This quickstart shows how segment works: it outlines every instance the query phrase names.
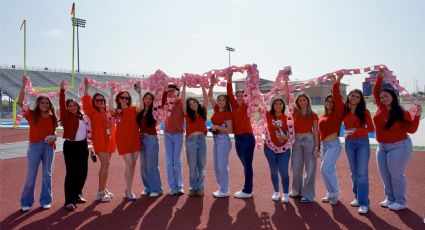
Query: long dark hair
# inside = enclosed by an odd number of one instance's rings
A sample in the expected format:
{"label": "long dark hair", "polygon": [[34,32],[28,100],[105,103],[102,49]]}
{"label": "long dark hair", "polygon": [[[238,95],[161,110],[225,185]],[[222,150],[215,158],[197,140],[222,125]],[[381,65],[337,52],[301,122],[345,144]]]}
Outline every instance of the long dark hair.
{"label": "long dark hair", "polygon": [[57,127],[58,121],[54,106],[51,101],[48,97],[44,95],[41,95],[36,99],[33,110],[34,111],[32,119],[34,124],[37,125],[39,118],[41,114],[41,111],[39,106],[42,100],[45,99],[49,102],[49,114],[53,116],[53,120],[55,127]]}
{"label": "long dark hair", "polygon": [[[206,111],[203,105],[202,106],[198,99],[193,97],[190,97],[186,99],[186,110],[187,114],[193,122],[196,120],[196,115],[199,115],[202,119],[206,120]],[[198,104],[198,108],[197,111],[192,110],[190,106],[190,101],[194,101]]]}
{"label": "long dark hair", "polygon": [[380,91],[380,95],[382,92],[386,92],[390,94],[392,98],[391,107],[390,111],[389,112],[389,116],[387,121],[385,124],[384,128],[387,129],[391,128],[391,127],[396,121],[405,122],[407,121],[404,118],[404,112],[402,107],[400,106],[398,98],[396,94],[393,90],[384,88]]}
{"label": "long dark hair", "polygon": [[[325,98],[324,102],[327,103],[325,102],[329,99],[327,98],[332,98],[333,100],[333,95],[332,94],[328,94]],[[324,106],[325,110],[325,116],[328,112],[328,111],[326,107],[326,105]],[[335,107],[335,102],[333,102],[334,104]]]}
{"label": "long dark hair", "polygon": [[231,108],[229,98],[226,94],[221,94],[217,96],[217,101],[218,99],[218,98],[223,97],[226,101],[225,108],[224,106],[224,111],[228,111],[231,112]]}
{"label": "long dark hair", "polygon": [[282,115],[283,113],[284,115],[286,107],[285,104],[284,100],[281,98],[275,98],[272,103],[271,105],[270,114],[274,116],[276,111],[275,112],[274,106],[277,101],[280,101],[283,105]]}
{"label": "long dark hair", "polygon": [[70,98],[66,100],[66,105],[67,107],[70,103],[74,103],[76,104],[78,109],[77,111],[77,115],[80,120],[83,119],[83,115],[81,111],[79,103],[74,99],[72,98]]}
{"label": "long dark hair", "polygon": [[155,99],[153,94],[149,92],[146,92],[143,97],[143,101],[139,103],[144,103],[144,101],[145,97],[150,96],[151,96],[152,100],[152,103],[147,109],[145,105],[143,110],[142,110],[137,114],[136,121],[139,126],[141,126],[141,121],[144,115],[145,110],[147,110],[146,119],[147,119],[146,121],[147,127],[151,127],[155,125],[156,124],[156,120],[154,119],[153,112],[153,105],[154,99]]}
{"label": "long dark hair", "polygon": [[354,113],[355,115],[359,120],[361,125],[363,125],[365,121],[365,117],[366,103],[362,91],[358,89],[353,89],[355,90],[351,90],[346,99],[344,111],[345,115],[346,114],[350,113],[350,109],[349,96],[350,98],[351,94],[356,93],[360,95],[360,101],[357,105]]}

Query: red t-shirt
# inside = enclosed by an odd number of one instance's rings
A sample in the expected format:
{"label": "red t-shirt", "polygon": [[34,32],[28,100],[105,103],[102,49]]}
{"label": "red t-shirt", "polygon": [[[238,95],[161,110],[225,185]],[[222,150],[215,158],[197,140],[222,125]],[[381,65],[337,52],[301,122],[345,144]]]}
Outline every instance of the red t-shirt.
{"label": "red t-shirt", "polygon": [[336,83],[333,87],[332,93],[334,102],[334,109],[332,113],[330,114],[326,114],[326,111],[320,118],[318,124],[318,128],[320,139],[324,139],[325,138],[329,135],[336,132],[339,137],[340,133],[340,130],[344,114],[344,105],[340,92],[340,84]]}
{"label": "red t-shirt", "polygon": [[376,82],[373,91],[374,96],[378,109],[373,119],[375,125],[376,137],[376,141],[383,143],[391,143],[405,140],[408,136],[407,133],[415,133],[419,125],[420,116],[415,116],[412,118],[409,112],[405,110],[403,115],[405,122],[396,121],[389,129],[385,129],[385,125],[389,117],[389,110],[386,109],[385,105],[382,104],[380,100],[379,93],[381,89],[383,79],[379,77]]}
{"label": "red t-shirt", "polygon": [[139,125],[141,133],[146,134],[153,135],[157,135],[156,126],[156,119],[153,125],[149,127],[147,125],[147,117],[143,115]]}
{"label": "red t-shirt", "polygon": [[307,117],[307,115],[303,115],[300,113],[296,111],[295,110],[292,114],[294,119],[294,125],[295,133],[311,133],[313,129],[313,122],[319,120],[318,115],[314,112],[312,112],[312,114],[310,118]]}
{"label": "red t-shirt", "polygon": [[[164,124],[164,133],[184,133],[184,114],[183,110],[182,101],[180,98],[176,98],[174,102],[173,108],[172,108],[170,117],[169,115],[168,117],[168,111],[166,111],[167,113]],[[163,108],[167,102],[167,99],[168,95],[167,91],[164,91],[162,101]]]}
{"label": "red t-shirt", "polygon": [[227,93],[232,109],[231,116],[232,114],[232,119],[233,133],[236,135],[253,133],[253,132],[250,119],[247,114],[248,105],[244,102],[240,105],[238,103],[235,98],[233,94],[232,84],[228,83],[230,84],[227,84]]}
{"label": "red t-shirt", "polygon": [[188,136],[193,133],[196,132],[202,132],[206,135],[207,133],[206,120],[197,114],[196,113],[195,121],[191,121],[193,120],[187,115],[185,116],[186,124],[186,136]]}
{"label": "red t-shirt", "polygon": [[132,106],[125,109],[123,109],[121,113],[116,112],[115,117],[117,125],[115,139],[116,137],[116,141],[117,149],[120,155],[128,153],[132,153],[140,151],[141,147],[139,128],[137,125],[136,117],[137,115],[136,107]]}
{"label": "red t-shirt", "polygon": [[[287,128],[287,116],[284,114],[278,115],[280,116],[272,115],[268,110],[266,114],[267,123],[267,127],[270,134],[271,140],[276,147],[280,147],[284,145],[286,141],[284,143],[280,143],[277,137],[277,132],[281,131],[284,134],[286,134]],[[265,147],[269,147],[266,142],[265,143]]]}
{"label": "red t-shirt", "polygon": [[[232,119],[231,112],[229,111],[224,111],[222,112],[218,111],[218,107],[214,108],[215,112],[211,118],[211,121],[213,125],[224,126],[226,125],[225,121],[231,121]],[[225,132],[215,131],[214,130],[214,134],[221,134]]]}
{"label": "red t-shirt", "polygon": [[30,128],[29,135],[29,139],[30,143],[35,143],[44,140],[47,136],[55,134],[55,130],[57,126],[54,121],[54,119],[52,115],[47,116],[49,117],[44,117],[39,114],[37,123],[36,125],[33,121],[33,117],[34,111],[32,110],[27,110],[25,113],[25,117],[28,122]]}
{"label": "red t-shirt", "polygon": [[360,124],[360,121],[357,116],[353,113],[347,113],[344,117],[344,125],[346,130],[355,128],[356,129],[355,133],[346,136],[346,138],[352,139],[359,138],[368,137],[368,133],[374,131],[374,128],[371,117],[370,112],[366,109],[364,114],[365,120],[364,124]]}

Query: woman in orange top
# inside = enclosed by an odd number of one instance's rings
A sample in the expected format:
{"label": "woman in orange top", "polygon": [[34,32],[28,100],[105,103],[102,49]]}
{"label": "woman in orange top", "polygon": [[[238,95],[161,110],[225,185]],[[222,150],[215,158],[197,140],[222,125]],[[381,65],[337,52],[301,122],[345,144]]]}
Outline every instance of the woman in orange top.
{"label": "woman in orange top", "polygon": [[296,139],[292,149],[291,167],[293,176],[292,186],[292,190],[289,196],[294,197],[301,196],[301,202],[306,203],[313,201],[315,197],[316,173],[317,158],[319,157],[319,147],[318,124],[318,117],[311,107],[311,101],[309,95],[305,93],[300,93],[295,99],[295,109],[293,112],[294,123]]}
{"label": "woman in orange top", "polygon": [[352,181],[353,185],[352,188],[355,198],[350,205],[354,207],[359,207],[358,212],[365,215],[368,211],[369,203],[369,186],[368,169],[370,154],[370,147],[368,133],[374,131],[374,128],[369,110],[366,109],[366,103],[362,91],[355,89],[349,93],[345,102],[344,124],[345,126],[345,148],[350,168]]}
{"label": "woman in orange top", "polygon": [[203,96],[203,106],[196,98],[190,97],[186,99],[186,85],[184,82],[182,94],[183,111],[185,115],[186,125],[186,142],[185,140],[186,148],[187,160],[189,168],[189,196],[204,196],[204,183],[207,151],[207,147],[205,138],[207,133],[206,120],[208,105],[208,98],[206,90],[203,86],[202,88]]}
{"label": "woman in orange top", "polygon": [[[30,210],[34,202],[35,184],[40,161],[42,162],[42,187],[39,202],[43,209],[48,209],[51,207],[52,197],[52,168],[54,157],[54,150],[56,138],[55,131],[57,124],[57,119],[54,107],[49,98],[42,95],[37,98],[34,105],[34,109],[29,109],[25,111],[25,117],[28,122],[30,128],[29,135],[29,145],[27,153],[28,166],[26,179],[23,191],[21,197],[21,210],[25,212]],[[25,87],[27,79],[24,75],[23,79],[23,83],[17,104],[24,110],[23,103],[25,93]]]}
{"label": "woman in orange top", "polygon": [[214,197],[218,198],[229,197],[229,176],[228,159],[230,151],[232,147],[232,143],[229,136],[233,129],[230,103],[227,95],[222,94],[218,96],[216,101],[213,96],[213,88],[215,83],[212,80],[211,82],[208,94],[209,100],[211,104],[214,109],[214,113],[211,119],[212,124],[211,129],[213,133],[214,144],[213,147],[213,153],[214,171],[219,189],[213,193]]}
{"label": "woman in orange top", "polygon": [[85,92],[83,98],[83,107],[84,113],[91,119],[91,127],[93,147],[100,160],[101,164],[99,172],[99,182],[98,191],[96,194],[96,200],[100,200],[102,202],[109,202],[113,195],[106,188],[106,186],[108,175],[109,164],[111,153],[115,152],[115,126],[112,118],[106,107],[106,101],[104,96],[99,93],[94,93],[93,98],[88,94],[89,86],[88,78],[84,79]]}
{"label": "woman in orange top", "polygon": [[[141,147],[139,128],[136,119],[137,114],[141,109],[140,107],[132,106],[132,99],[130,93],[127,91],[120,91],[117,95],[115,100],[117,107],[113,110],[111,112],[115,118],[116,124],[116,144],[119,155],[122,155],[125,162],[125,180],[126,184],[125,195],[129,201],[136,201],[136,196],[132,192],[132,186],[135,169],[136,164]],[[140,86],[136,86],[136,91],[139,96],[139,102],[143,104],[143,100],[141,96]]]}
{"label": "woman in orange top", "polygon": [[339,139],[340,129],[344,113],[344,104],[340,92],[340,81],[343,75],[343,72],[337,72],[338,78],[337,80],[333,75],[333,84],[332,95],[328,95],[325,100],[325,112],[319,119],[318,126],[321,142],[321,157],[322,161],[321,168],[321,172],[324,183],[327,189],[327,195],[322,200],[323,202],[332,204],[333,205],[338,203],[339,192],[339,188],[337,179],[336,164],[341,152],[341,143]]}
{"label": "woman in orange top", "polygon": [[376,139],[378,141],[377,158],[378,168],[384,184],[386,199],[380,203],[382,207],[387,207],[392,210],[401,210],[407,208],[407,201],[406,182],[405,169],[407,164],[411,157],[413,149],[412,143],[408,133],[415,133],[418,127],[422,109],[420,104],[413,119],[409,112],[404,109],[400,106],[398,97],[394,91],[390,89],[381,89],[384,75],[384,70],[381,69],[378,73],[378,78],[373,89],[374,96],[378,109],[373,119],[375,125]]}
{"label": "woman in orange top", "polygon": [[[270,140],[269,140],[266,139],[264,147],[264,153],[268,162],[270,170],[270,174],[272,183],[274,189],[274,193],[271,200],[278,201],[280,196],[279,187],[279,175],[283,187],[282,202],[287,203],[289,202],[289,198],[288,194],[290,181],[288,172],[289,162],[291,154],[291,149],[285,149],[281,152],[275,152],[270,145],[278,147],[282,147],[288,141],[287,130],[287,117],[285,114],[285,106],[284,102],[282,98],[277,98],[272,101],[270,112],[268,110],[266,114],[267,126],[270,136]],[[266,143],[270,141],[270,144]]]}

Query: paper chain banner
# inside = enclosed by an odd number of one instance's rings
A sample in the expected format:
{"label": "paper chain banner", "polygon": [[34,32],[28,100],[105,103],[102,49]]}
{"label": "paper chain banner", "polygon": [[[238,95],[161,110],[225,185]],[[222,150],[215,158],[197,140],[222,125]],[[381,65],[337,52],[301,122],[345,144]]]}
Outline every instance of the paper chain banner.
{"label": "paper chain banner", "polygon": [[[256,140],[257,147],[262,146],[262,136],[264,131],[266,144],[275,152],[281,152],[291,147],[295,140],[294,125],[291,111],[294,109],[293,99],[295,93],[327,81],[337,73],[341,72],[345,75],[354,75],[371,72],[372,70],[377,71],[382,68],[386,79],[391,85],[395,89],[405,98],[412,102],[410,112],[413,117],[416,113],[418,102],[404,87],[400,86],[392,72],[384,65],[376,65],[364,68],[350,69],[343,69],[332,72],[301,82],[294,84],[289,84],[289,77],[292,73],[290,67],[286,67],[279,71],[271,91],[264,94],[260,92],[259,87],[260,77],[256,64],[248,64],[243,66],[233,66],[223,69],[215,69],[202,74],[195,74],[185,73],[179,78],[169,76],[160,70],[158,70],[146,79],[131,79],[123,82],[113,81],[102,83],[89,79],[89,84],[94,87],[98,87],[104,89],[111,88],[113,94],[123,90],[131,90],[134,84],[138,83],[143,90],[153,91],[155,96],[154,107],[154,117],[159,123],[164,120],[166,115],[171,113],[173,102],[168,100],[168,106],[162,107],[162,96],[165,88],[169,83],[173,83],[181,87],[184,81],[188,87],[193,88],[205,87],[208,88],[211,80],[215,82],[219,86],[226,86],[227,74],[236,72],[248,74],[245,80],[245,88],[244,99],[248,106],[248,115],[250,118]],[[275,97],[280,97],[286,94],[285,84],[289,93],[287,96],[289,107],[287,126],[288,126],[288,141],[283,147],[276,147],[271,141],[270,134],[267,128],[266,116],[265,116],[271,101]],[[29,96],[39,97],[42,94],[32,87],[31,82],[28,77],[25,87],[25,93],[23,110],[17,115],[16,125],[19,125],[23,117],[23,111],[28,110]],[[52,99],[59,97],[59,92],[50,92],[52,93],[43,94]],[[82,81],[79,88],[79,92],[84,91],[84,86]],[[259,115],[259,120],[255,119],[257,111]]]}

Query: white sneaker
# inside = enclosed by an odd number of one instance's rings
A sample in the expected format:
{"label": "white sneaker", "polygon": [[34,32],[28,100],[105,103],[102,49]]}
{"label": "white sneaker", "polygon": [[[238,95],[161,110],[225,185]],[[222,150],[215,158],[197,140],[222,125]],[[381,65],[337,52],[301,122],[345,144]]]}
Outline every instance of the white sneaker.
{"label": "white sneaker", "polygon": [[361,214],[366,214],[368,211],[368,207],[366,206],[360,206],[358,210],[358,213]]}
{"label": "white sneaker", "polygon": [[359,207],[360,206],[357,199],[355,199],[349,204],[353,207]]}
{"label": "white sneaker", "polygon": [[50,209],[51,208],[51,204],[45,204],[41,206],[43,207],[41,208],[46,209]]}
{"label": "white sneaker", "polygon": [[336,205],[338,202],[338,197],[332,197],[331,199],[330,197],[330,202],[328,202],[332,205]]}
{"label": "white sneaker", "polygon": [[115,195],[106,189],[105,190],[106,194],[111,198],[115,197],[113,196]]}
{"label": "white sneaker", "polygon": [[148,192],[144,190],[143,193],[142,191],[140,195],[143,196],[148,196],[151,194],[149,193]]}
{"label": "white sneaker", "polygon": [[213,196],[216,198],[220,198],[229,197],[229,193],[227,192],[224,193],[218,190],[218,191],[213,192]]}
{"label": "white sneaker", "polygon": [[393,203],[389,205],[388,208],[394,211],[402,210],[408,208],[406,207],[408,206],[397,203]]}
{"label": "white sneaker", "polygon": [[21,211],[26,212],[30,210],[31,208],[31,206],[22,206],[21,209]]}
{"label": "white sneaker", "polygon": [[242,191],[239,191],[235,193],[234,196],[235,198],[244,199],[246,198],[250,198],[254,195],[251,193],[249,194]]}
{"label": "white sneaker", "polygon": [[109,202],[111,198],[106,191],[102,191],[104,192],[97,192],[96,195],[96,200],[102,202],[102,203]]}
{"label": "white sneaker", "polygon": [[288,203],[289,201],[289,197],[288,193],[283,193],[282,200],[283,203]]}
{"label": "white sneaker", "polygon": [[149,197],[157,197],[161,195],[161,193],[159,193],[153,192],[149,194]]}
{"label": "white sneaker", "polygon": [[272,198],[273,201],[278,201],[280,197],[280,193],[278,192],[274,192]]}
{"label": "white sneaker", "polygon": [[392,204],[395,202],[390,201],[387,199],[385,200],[381,202],[380,201],[380,206],[385,208],[390,207],[388,206]]}

